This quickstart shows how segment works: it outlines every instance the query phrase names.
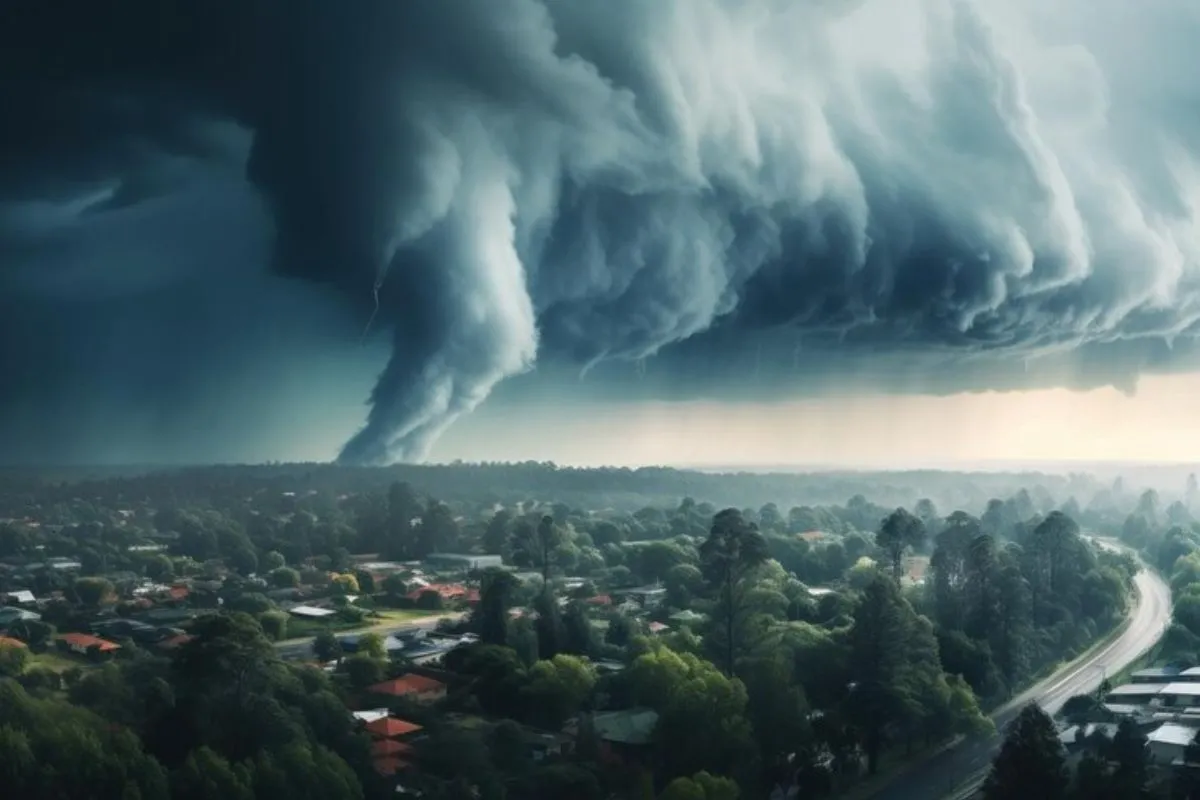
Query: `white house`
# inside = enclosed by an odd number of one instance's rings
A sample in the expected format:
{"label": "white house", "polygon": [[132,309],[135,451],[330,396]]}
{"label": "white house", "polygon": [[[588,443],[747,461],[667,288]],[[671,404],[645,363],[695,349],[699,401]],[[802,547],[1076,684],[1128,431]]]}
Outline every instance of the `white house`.
{"label": "white house", "polygon": [[1168,764],[1183,758],[1185,750],[1192,741],[1196,733],[1196,729],[1174,723],[1166,723],[1149,733],[1147,737],[1151,758],[1157,763]]}

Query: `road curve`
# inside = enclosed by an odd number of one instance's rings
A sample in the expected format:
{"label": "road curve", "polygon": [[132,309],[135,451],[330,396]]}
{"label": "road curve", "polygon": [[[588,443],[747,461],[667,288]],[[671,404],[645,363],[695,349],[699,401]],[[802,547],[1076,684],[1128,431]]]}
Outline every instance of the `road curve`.
{"label": "road curve", "polygon": [[[1118,672],[1152,647],[1164,633],[1170,621],[1171,603],[1169,586],[1155,573],[1145,568],[1135,576],[1136,593],[1128,622],[1115,639],[1083,655],[993,712],[991,716],[999,732],[1029,702],[1036,701],[1050,714],[1056,713],[1070,696],[1094,691],[1108,674]],[[981,786],[1002,739],[999,734],[990,738],[964,741],[911,768],[870,796],[878,800],[928,800],[932,798],[950,798],[962,800],[973,796]]]}

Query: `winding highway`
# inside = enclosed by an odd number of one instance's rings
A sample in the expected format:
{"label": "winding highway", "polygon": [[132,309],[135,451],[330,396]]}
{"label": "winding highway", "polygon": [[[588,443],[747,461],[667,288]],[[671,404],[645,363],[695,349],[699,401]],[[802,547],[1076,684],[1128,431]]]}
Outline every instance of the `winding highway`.
{"label": "winding highway", "polygon": [[[1136,596],[1128,620],[1115,638],[1091,650],[993,712],[991,716],[999,732],[1028,703],[1035,700],[1050,714],[1056,713],[1069,697],[1094,691],[1108,674],[1118,672],[1151,648],[1163,634],[1170,621],[1171,603],[1169,586],[1155,573],[1145,568],[1135,576]],[[965,800],[975,795],[985,779],[992,760],[1000,748],[1002,737],[1000,733],[985,739],[966,740],[910,768],[870,796],[878,800],[930,800],[934,798]],[[1098,541],[1099,546],[1118,550],[1116,545]]]}

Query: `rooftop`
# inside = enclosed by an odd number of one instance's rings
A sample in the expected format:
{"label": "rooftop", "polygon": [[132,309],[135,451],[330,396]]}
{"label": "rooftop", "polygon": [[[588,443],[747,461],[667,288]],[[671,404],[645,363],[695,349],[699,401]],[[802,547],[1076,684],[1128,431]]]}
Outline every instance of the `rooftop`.
{"label": "rooftop", "polygon": [[1164,686],[1159,693],[1165,695],[1174,695],[1195,696],[1200,695],[1200,683],[1190,682],[1173,682]]}
{"label": "rooftop", "polygon": [[445,689],[445,684],[432,678],[415,674],[410,674],[374,685],[368,689],[373,693],[400,696],[440,691]]}
{"label": "rooftop", "polygon": [[598,737],[606,741],[628,744],[645,744],[649,743],[658,720],[658,714],[651,709],[629,709],[629,710],[610,712],[596,714],[593,718],[593,725]]}
{"label": "rooftop", "polygon": [[1166,723],[1148,734],[1148,742],[1180,746],[1185,747],[1191,743],[1196,734],[1196,729],[1194,728],[1173,723]]}
{"label": "rooftop", "polygon": [[1139,684],[1125,684],[1114,688],[1109,692],[1109,696],[1137,696],[1153,694],[1157,694],[1172,685],[1180,685],[1178,684],[1154,683],[1143,683]]}
{"label": "rooftop", "polygon": [[94,647],[98,648],[102,652],[110,652],[120,649],[120,645],[89,634],[77,633],[69,633],[58,636],[59,640],[71,646],[87,649]]}
{"label": "rooftop", "polygon": [[384,738],[392,738],[407,735],[422,730],[422,726],[405,720],[390,716],[367,723],[364,727],[373,736]]}
{"label": "rooftop", "polygon": [[322,618],[334,615],[336,612],[331,609],[305,605],[297,605],[288,610],[290,614],[303,617],[318,618]]}

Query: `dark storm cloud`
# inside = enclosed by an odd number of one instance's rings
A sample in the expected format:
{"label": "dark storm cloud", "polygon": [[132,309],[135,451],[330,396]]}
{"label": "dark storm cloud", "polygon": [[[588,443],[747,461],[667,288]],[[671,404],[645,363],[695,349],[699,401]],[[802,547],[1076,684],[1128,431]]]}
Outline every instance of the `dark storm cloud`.
{"label": "dark storm cloud", "polygon": [[1192,150],[1200,104],[1185,70],[1200,15],[1182,0],[1163,1],[1133,18],[1120,2],[1045,4],[1016,0],[999,8],[958,0],[827,2],[700,0],[412,0],[70,3],[27,3],[18,24],[0,25],[4,100],[20,122],[0,135],[0,281],[36,294],[54,286],[117,296],[208,275],[213,292],[237,293],[265,259],[245,249],[188,261],[138,239],[139,213],[154,221],[162,240],[186,241],[187,211],[166,211],[173,197],[204,197],[208,171],[241,168],[269,206],[274,272],[329,285],[362,319],[392,338],[392,354],[374,389],[367,423],[341,454],[349,462],[421,458],[443,427],[481,402],[497,383],[541,363],[594,367],[589,380],[671,396],[741,397],[754,392],[816,391],[827,385],[940,392],[1049,385],[1133,387],[1137,374],[1196,365],[1199,171]]}

